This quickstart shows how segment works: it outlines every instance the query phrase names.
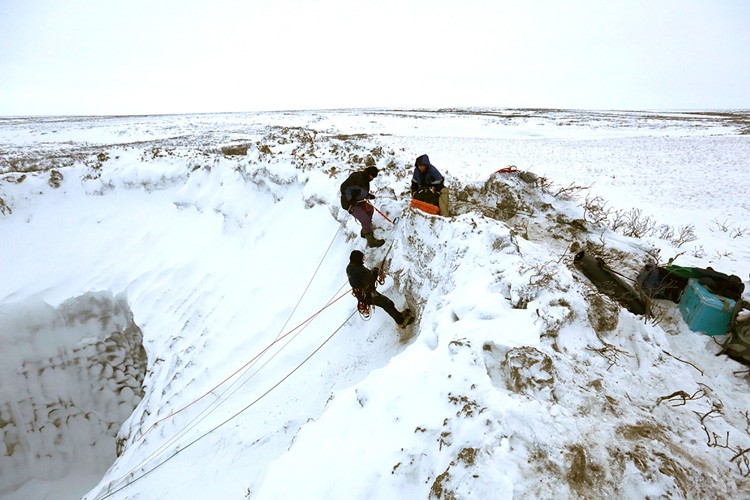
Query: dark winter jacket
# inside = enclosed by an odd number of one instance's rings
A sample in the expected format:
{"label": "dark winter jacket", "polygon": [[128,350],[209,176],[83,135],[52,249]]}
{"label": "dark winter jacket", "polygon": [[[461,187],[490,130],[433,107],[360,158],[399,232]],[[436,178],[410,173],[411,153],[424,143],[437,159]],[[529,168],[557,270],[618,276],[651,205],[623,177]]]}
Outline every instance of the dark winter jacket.
{"label": "dark winter jacket", "polygon": [[344,209],[349,210],[353,205],[370,197],[370,176],[364,171],[359,171],[351,174],[340,186],[341,198],[341,204]]}
{"label": "dark winter jacket", "polygon": [[[416,159],[411,186],[412,194],[426,188],[431,188],[436,191],[440,191],[444,186],[444,179],[440,172],[429,161],[429,157],[426,155],[422,155]],[[423,174],[418,167],[419,164],[427,164],[427,169]]]}
{"label": "dark winter jacket", "polygon": [[371,270],[360,264],[351,263],[346,267],[346,272],[350,286],[354,289],[358,299],[369,305],[372,293],[375,292],[375,283],[380,272],[378,268],[374,268]]}

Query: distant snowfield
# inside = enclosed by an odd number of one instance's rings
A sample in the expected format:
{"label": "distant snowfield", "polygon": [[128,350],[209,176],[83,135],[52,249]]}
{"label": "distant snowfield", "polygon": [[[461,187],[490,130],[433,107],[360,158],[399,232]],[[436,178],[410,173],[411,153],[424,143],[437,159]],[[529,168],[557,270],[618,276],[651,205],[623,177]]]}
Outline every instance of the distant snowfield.
{"label": "distant snowfield", "polygon": [[[748,369],[721,355],[714,339],[687,329],[674,303],[661,303],[658,324],[635,316],[599,294],[572,264],[571,248],[597,249],[612,267],[631,277],[652,257],[739,275],[750,288],[750,200],[745,194],[750,153],[749,113],[661,113],[488,110],[403,111],[355,110],[143,117],[0,119],[0,342],[1,390],[0,493],[5,498],[573,498],[593,494],[618,498],[736,496],[750,487],[750,402]],[[384,294],[419,313],[406,341],[382,310],[366,322],[358,316],[343,273],[351,250],[363,249],[369,265],[379,265],[389,248]],[[382,172],[374,181],[375,205],[396,224],[376,215],[376,232],[389,242],[375,251],[364,248],[356,221],[338,207],[338,187],[350,170],[361,167],[373,160]],[[415,157],[425,152],[448,178],[456,216],[446,219],[411,211],[406,193]],[[634,239],[584,219],[585,198],[601,197],[613,211],[638,208],[658,226],[693,227],[696,239],[677,246],[661,230]],[[538,178],[492,173],[510,164]],[[687,401],[659,399],[679,391],[694,397]]]}

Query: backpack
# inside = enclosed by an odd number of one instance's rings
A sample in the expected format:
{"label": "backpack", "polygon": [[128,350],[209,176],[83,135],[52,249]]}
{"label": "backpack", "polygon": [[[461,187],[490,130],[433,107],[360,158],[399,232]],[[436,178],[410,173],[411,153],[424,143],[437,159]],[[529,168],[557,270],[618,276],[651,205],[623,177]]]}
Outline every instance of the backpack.
{"label": "backpack", "polygon": [[730,275],[716,271],[712,267],[703,268],[669,265],[664,268],[671,274],[687,279],[694,278],[702,285],[715,294],[730,298],[736,301],[740,301],[745,287],[739,276],[734,275]]}
{"label": "backpack", "polygon": [[649,297],[656,299],[666,299],[678,304],[683,291],[686,287],[689,279],[693,278],[712,293],[739,301],[744,290],[744,284],[738,276],[725,274],[714,270],[710,267],[706,268],[686,267],[673,265],[661,266],[648,263],[636,278],[636,282],[643,293]]}
{"label": "backpack", "polygon": [[647,296],[656,299],[664,299],[669,300],[675,303],[679,303],[682,293],[687,285],[688,279],[671,273],[666,268],[650,263],[648,263],[635,279],[639,289]]}
{"label": "backpack", "polygon": [[750,310],[750,302],[739,300],[735,305],[732,315],[729,334],[719,354],[724,354],[737,361],[746,365],[750,366],[750,318],[746,318],[742,321],[738,321],[739,313],[743,310]]}

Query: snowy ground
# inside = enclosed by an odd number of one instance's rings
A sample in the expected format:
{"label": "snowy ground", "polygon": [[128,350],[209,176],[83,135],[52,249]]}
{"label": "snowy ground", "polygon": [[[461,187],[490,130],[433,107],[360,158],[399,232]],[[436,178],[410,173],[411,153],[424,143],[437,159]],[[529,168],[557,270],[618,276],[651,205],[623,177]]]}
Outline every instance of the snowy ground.
{"label": "snowy ground", "polygon": [[[750,408],[747,368],[721,355],[715,339],[689,330],[672,302],[659,303],[656,321],[633,315],[600,294],[572,264],[572,250],[584,247],[630,278],[653,258],[737,274],[750,287],[750,202],[745,194],[750,156],[749,113],[578,112],[559,110],[461,110],[419,111],[355,110],[139,117],[0,119],[0,376],[0,428],[0,494],[5,498],[414,498],[739,497],[749,488]],[[343,273],[352,248],[364,249],[369,265],[379,265],[392,241],[383,293],[419,312],[406,338],[380,309],[366,323],[358,316]],[[350,171],[373,161],[382,171],[374,183],[375,205],[397,224],[375,215],[376,230],[389,244],[374,251],[365,249],[356,221],[338,207],[338,186]],[[455,215],[447,220],[411,211],[405,196],[415,156],[425,153],[447,177]],[[508,164],[535,175],[492,174]],[[140,334],[149,365],[143,370],[139,359]],[[629,215],[631,223],[612,230],[612,220]],[[681,390],[691,399],[662,399]]]}

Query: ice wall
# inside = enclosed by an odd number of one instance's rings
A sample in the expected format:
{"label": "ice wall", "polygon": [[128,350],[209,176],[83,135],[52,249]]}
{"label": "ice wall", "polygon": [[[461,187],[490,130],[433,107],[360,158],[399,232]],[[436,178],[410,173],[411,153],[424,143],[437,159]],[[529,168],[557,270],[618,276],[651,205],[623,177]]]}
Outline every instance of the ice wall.
{"label": "ice wall", "polygon": [[98,291],[68,300],[55,309],[38,299],[0,305],[0,427],[0,496],[14,491],[32,479],[53,480],[73,474],[103,474],[116,458],[118,430],[142,398],[147,361],[141,334],[124,297]]}

